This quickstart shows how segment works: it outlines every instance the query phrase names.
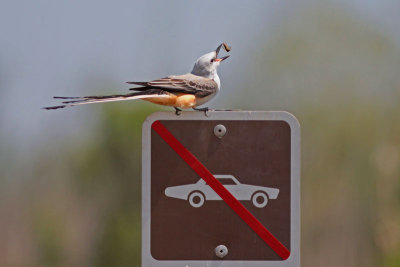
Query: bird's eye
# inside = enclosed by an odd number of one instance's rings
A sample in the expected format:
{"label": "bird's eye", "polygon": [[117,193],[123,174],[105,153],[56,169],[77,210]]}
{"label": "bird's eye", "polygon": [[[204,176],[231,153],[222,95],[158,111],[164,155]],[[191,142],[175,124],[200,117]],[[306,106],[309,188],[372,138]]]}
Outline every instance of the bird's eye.
{"label": "bird's eye", "polygon": [[215,58],[212,58],[210,62],[211,62],[211,63],[215,61]]}

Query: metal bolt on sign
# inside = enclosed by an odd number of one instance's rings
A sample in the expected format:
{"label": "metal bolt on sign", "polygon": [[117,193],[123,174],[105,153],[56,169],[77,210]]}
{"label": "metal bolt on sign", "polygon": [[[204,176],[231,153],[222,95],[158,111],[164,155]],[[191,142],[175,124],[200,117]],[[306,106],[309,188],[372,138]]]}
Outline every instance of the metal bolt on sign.
{"label": "metal bolt on sign", "polygon": [[217,125],[216,125],[214,129],[214,134],[219,138],[223,138],[221,137],[225,136],[227,131],[225,126],[221,124]]}
{"label": "metal bolt on sign", "polygon": [[215,248],[215,252],[217,257],[221,258],[225,257],[228,253],[228,248],[224,245],[220,245]]}

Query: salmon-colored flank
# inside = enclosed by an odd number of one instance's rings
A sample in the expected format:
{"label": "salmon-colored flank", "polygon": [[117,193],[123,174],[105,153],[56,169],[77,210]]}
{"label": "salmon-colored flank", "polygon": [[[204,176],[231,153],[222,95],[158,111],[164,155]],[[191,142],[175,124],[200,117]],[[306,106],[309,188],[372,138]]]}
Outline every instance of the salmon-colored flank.
{"label": "salmon-colored flank", "polygon": [[169,97],[154,97],[143,99],[143,100],[151,102],[157,104],[176,107],[185,109],[194,107],[196,104],[196,98],[194,95],[188,94],[176,94],[178,95],[173,94],[169,94]]}

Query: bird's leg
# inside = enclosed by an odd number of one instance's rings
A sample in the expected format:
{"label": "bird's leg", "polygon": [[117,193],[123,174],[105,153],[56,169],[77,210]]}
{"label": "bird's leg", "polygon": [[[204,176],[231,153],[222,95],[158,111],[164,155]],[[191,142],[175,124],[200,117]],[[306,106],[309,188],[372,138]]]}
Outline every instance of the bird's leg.
{"label": "bird's leg", "polygon": [[176,107],[174,107],[175,109],[175,115],[179,116],[180,115],[181,115],[182,110]]}
{"label": "bird's leg", "polygon": [[207,107],[203,108],[193,108],[193,110],[200,111],[204,111],[205,116],[209,117],[208,116],[208,114],[209,108]]}

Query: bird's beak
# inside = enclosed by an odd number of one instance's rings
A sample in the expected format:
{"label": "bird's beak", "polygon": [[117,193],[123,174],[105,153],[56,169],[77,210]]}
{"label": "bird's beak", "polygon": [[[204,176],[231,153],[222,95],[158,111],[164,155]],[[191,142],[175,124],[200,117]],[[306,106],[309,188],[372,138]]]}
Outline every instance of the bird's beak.
{"label": "bird's beak", "polygon": [[215,59],[216,62],[220,62],[228,58],[229,56],[230,55],[220,58],[218,58],[218,55],[220,50],[223,45],[222,43],[221,45],[219,45],[215,51],[216,54]]}
{"label": "bird's beak", "polygon": [[221,58],[216,58],[215,61],[217,62],[221,62],[229,57],[229,55],[227,56],[225,56]]}
{"label": "bird's beak", "polygon": [[220,50],[223,44],[219,45],[215,51],[216,55],[216,59],[217,58]]}

